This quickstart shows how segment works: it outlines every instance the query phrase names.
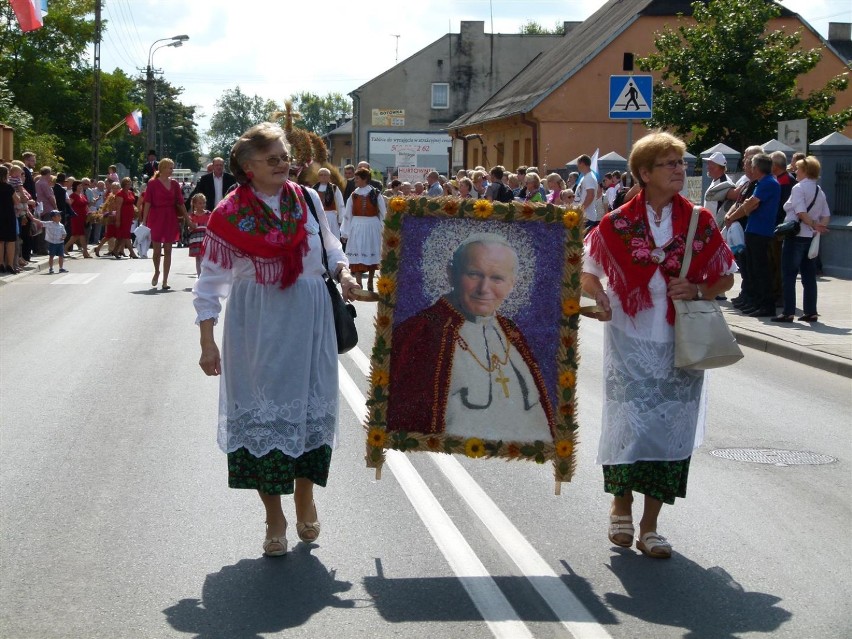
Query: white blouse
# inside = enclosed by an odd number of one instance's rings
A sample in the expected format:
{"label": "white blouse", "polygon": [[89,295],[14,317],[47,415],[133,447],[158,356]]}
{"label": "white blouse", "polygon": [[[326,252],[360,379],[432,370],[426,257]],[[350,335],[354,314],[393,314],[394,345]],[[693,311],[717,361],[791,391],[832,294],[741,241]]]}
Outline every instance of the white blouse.
{"label": "white blouse", "polygon": [[[222,307],[222,300],[228,297],[234,279],[255,279],[255,267],[248,257],[238,257],[233,260],[232,268],[225,268],[212,262],[206,254],[201,263],[201,275],[196,282],[193,291],[195,295],[194,304],[197,313],[196,324],[207,319],[212,319],[217,323]],[[343,267],[348,267],[348,260],[342,249],[340,241],[331,230],[325,215],[320,215],[323,210],[322,204],[316,192],[312,188],[304,187],[305,197],[311,197],[319,223],[308,210],[305,226],[308,235],[309,251],[303,258],[303,270],[298,279],[321,277],[325,270],[322,261],[322,252],[319,237],[320,230],[328,258],[329,268],[334,276]],[[280,195],[270,196],[255,192],[256,196],[268,206],[280,220]]]}

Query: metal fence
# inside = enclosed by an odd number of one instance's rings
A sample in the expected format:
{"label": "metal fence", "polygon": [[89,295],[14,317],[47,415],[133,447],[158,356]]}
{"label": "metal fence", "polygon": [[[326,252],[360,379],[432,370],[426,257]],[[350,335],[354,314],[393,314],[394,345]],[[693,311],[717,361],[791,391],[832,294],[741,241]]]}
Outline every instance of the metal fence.
{"label": "metal fence", "polygon": [[835,184],[834,203],[832,215],[852,215],[852,164],[838,164],[835,176],[836,179]]}

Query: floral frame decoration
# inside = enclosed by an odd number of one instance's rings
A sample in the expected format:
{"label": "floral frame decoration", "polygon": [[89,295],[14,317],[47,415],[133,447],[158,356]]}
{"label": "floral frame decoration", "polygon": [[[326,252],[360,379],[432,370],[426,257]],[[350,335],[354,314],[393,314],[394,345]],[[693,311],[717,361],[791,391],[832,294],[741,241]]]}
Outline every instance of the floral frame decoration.
{"label": "floral frame decoration", "polygon": [[[371,369],[366,430],[366,464],[380,476],[387,448],[407,452],[425,451],[464,455],[473,458],[499,457],[508,460],[528,460],[542,464],[552,461],[557,495],[562,482],[570,481],[575,470],[577,437],[576,389],[583,244],[583,211],[544,203],[504,203],[448,197],[394,197],[389,199],[384,225],[382,257],[377,285],[378,307],[375,322],[375,342],[371,355]],[[430,259],[433,255],[446,257],[449,245],[467,233],[496,231],[524,250],[518,261],[520,272],[516,289],[522,289],[510,305],[517,328],[525,330],[529,349],[537,355],[536,372],[540,369],[541,388],[546,390],[551,438],[528,441],[508,441],[447,433],[399,429],[398,419],[391,430],[388,426],[388,404],[392,393],[391,364],[394,354],[393,333],[397,326],[434,302],[424,292],[446,266],[442,259]]]}

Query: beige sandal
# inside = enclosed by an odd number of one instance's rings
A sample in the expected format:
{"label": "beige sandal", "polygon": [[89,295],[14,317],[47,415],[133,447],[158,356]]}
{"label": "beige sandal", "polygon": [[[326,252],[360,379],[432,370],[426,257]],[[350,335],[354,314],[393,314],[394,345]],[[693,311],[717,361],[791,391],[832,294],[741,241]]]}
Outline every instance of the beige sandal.
{"label": "beige sandal", "polygon": [[287,553],[288,547],[288,541],[286,537],[286,526],[285,531],[280,537],[267,537],[262,544],[264,555],[271,557],[283,556]]}
{"label": "beige sandal", "polygon": [[[620,516],[616,515],[610,515],[610,521],[608,537],[611,542],[616,546],[628,548],[632,546],[635,530],[631,516],[627,515]],[[626,541],[618,541],[615,537],[618,535],[627,535],[629,539]]]}
{"label": "beige sandal", "polygon": [[[298,522],[297,520],[296,525],[297,534],[300,540],[306,543],[312,543],[320,536],[320,521],[308,522]],[[315,517],[318,519],[318,515],[316,509],[316,505],[314,504]]]}
{"label": "beige sandal", "polygon": [[654,558],[670,558],[672,554],[672,546],[667,540],[656,532],[649,532],[641,536],[636,545],[637,549],[647,556]]}

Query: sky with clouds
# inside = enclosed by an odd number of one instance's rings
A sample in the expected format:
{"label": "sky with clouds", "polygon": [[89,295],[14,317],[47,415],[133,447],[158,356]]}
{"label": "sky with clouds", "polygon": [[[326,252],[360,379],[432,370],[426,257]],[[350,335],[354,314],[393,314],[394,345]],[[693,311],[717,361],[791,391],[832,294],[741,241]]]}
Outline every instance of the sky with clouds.
{"label": "sky with clouds", "polygon": [[[190,38],[181,48],[164,47],[153,52],[154,67],[161,69],[170,83],[184,87],[183,102],[197,106],[201,133],[206,130],[216,99],[225,91],[239,85],[242,91],[280,102],[294,93],[305,91],[321,94],[332,92],[346,94],[393,66],[398,55],[400,62],[449,32],[457,33],[462,20],[484,20],[486,32],[515,33],[526,20],[534,20],[549,28],[563,21],[583,21],[603,4],[603,0],[428,0],[393,3],[365,3],[337,0],[311,3],[288,0],[183,0],[104,0],[103,16],[107,26],[101,46],[101,67],[108,72],[118,67],[135,76],[146,66],[150,48],[156,40],[186,33]],[[805,18],[822,36],[827,36],[829,22],[852,22],[852,4],[847,0],[786,0],[781,4]]]}

